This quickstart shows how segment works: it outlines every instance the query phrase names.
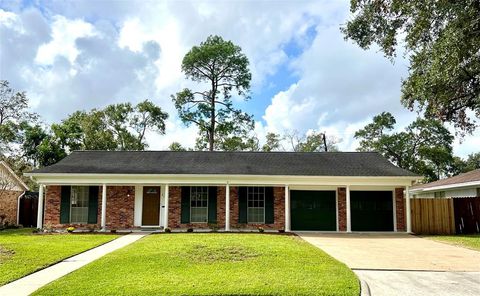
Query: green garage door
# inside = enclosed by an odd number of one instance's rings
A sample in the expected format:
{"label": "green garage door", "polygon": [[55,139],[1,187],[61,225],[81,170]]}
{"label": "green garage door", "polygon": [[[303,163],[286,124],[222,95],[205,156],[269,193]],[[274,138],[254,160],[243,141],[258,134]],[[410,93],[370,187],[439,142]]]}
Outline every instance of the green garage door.
{"label": "green garage door", "polygon": [[393,195],[392,191],[350,191],[351,217],[351,225],[352,231],[394,231],[393,218]]}
{"label": "green garage door", "polygon": [[305,191],[295,190],[290,192],[291,206],[291,230],[308,230],[331,231],[336,231],[336,191]]}

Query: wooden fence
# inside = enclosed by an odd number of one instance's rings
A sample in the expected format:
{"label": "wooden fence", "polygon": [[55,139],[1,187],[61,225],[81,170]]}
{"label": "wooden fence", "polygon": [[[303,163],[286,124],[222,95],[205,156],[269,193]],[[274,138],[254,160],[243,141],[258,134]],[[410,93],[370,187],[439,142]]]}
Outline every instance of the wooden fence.
{"label": "wooden fence", "polygon": [[417,234],[455,234],[455,228],[454,207],[452,199],[428,199],[411,199],[412,227],[412,231]]}

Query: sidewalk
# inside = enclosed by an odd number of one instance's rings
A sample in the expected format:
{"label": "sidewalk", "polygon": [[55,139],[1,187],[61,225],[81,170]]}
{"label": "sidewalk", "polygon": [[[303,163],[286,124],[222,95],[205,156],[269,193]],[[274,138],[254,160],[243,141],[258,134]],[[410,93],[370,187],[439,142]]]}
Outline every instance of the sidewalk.
{"label": "sidewalk", "polygon": [[19,279],[1,287],[0,288],[0,296],[9,296],[14,295],[16,296],[29,295],[38,289],[45,285],[100,258],[107,254],[124,247],[132,243],[149,234],[144,232],[145,233],[134,233],[122,236],[112,241],[67,259],[49,267]]}

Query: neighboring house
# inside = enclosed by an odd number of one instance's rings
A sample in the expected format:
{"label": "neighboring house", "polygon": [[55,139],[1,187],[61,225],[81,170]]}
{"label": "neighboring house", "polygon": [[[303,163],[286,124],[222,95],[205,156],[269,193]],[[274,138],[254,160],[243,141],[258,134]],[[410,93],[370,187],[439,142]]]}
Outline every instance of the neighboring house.
{"label": "neighboring house", "polygon": [[429,183],[416,185],[411,188],[410,192],[416,200],[412,207],[414,219],[414,232],[432,234],[436,233],[451,234],[480,233],[480,168],[463,174]]}
{"label": "neighboring house", "polygon": [[[56,164],[26,173],[40,184],[40,197],[45,193],[45,211],[38,213],[38,226],[65,227],[72,225],[79,227],[93,227],[105,229],[128,229],[145,227],[194,228],[208,228],[215,227],[229,231],[235,229],[254,229],[259,226],[268,229],[335,231],[410,231],[408,188],[419,176],[395,166],[377,153],[363,152],[298,153],[292,152],[199,152],[148,151],[77,151]],[[43,202],[42,198],[38,201],[40,210]]]}
{"label": "neighboring house", "polygon": [[7,222],[11,224],[18,224],[19,208],[20,197],[28,190],[28,187],[13,171],[4,161],[0,161],[0,215],[5,215],[4,222]]}
{"label": "neighboring house", "polygon": [[480,197],[480,169],[475,170],[452,177],[425,184],[421,184],[413,186],[410,191],[414,198],[451,198],[474,197]]}

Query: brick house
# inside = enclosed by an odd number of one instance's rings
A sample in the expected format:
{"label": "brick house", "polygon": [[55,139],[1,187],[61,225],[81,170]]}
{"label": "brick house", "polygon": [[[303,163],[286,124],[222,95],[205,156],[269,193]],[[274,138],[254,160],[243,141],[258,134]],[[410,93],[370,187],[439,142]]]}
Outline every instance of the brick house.
{"label": "brick house", "polygon": [[0,215],[5,215],[4,222],[7,222],[11,224],[18,224],[19,206],[19,202],[20,198],[28,189],[28,187],[13,171],[4,161],[0,161]]}
{"label": "brick house", "polygon": [[149,151],[77,151],[57,163],[28,173],[40,186],[40,205],[45,202],[44,212],[38,212],[38,225],[63,228],[71,225],[107,229],[158,228],[216,228],[227,231],[262,227],[266,229],[291,231],[296,230],[329,231],[409,231],[409,202],[408,189],[419,176],[393,165],[377,153],[363,152],[298,153],[292,152],[200,152]]}

